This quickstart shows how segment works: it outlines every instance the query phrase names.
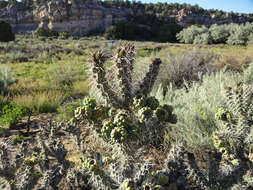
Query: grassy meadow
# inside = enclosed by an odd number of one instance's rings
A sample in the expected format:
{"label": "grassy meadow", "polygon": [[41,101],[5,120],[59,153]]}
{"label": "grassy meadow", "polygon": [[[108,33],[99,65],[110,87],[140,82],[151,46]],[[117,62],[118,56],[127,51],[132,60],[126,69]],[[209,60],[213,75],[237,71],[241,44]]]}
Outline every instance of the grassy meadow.
{"label": "grassy meadow", "polygon": [[[90,53],[96,50],[101,49],[105,50],[108,54],[112,54],[115,49],[127,41],[118,41],[112,45],[107,44],[108,41],[97,37],[92,37],[82,38],[77,40],[73,39],[62,40],[58,39],[48,39],[43,41],[23,36],[18,36],[16,42],[0,43],[0,53],[1,69],[8,70],[7,78],[12,76],[15,81],[1,95],[2,102],[12,102],[26,106],[33,110],[35,114],[51,112],[57,112],[57,109],[65,102],[71,99],[77,99],[89,94],[89,74],[90,64],[89,59]],[[182,77],[176,69],[182,69],[180,65],[184,65],[183,69],[187,70],[187,65],[193,61],[202,62],[206,65],[213,65],[216,69],[221,69],[225,67],[240,71],[251,62],[253,55],[253,46],[249,46],[209,45],[190,45],[148,42],[138,42],[134,41],[137,50],[136,71],[140,77],[152,58],[158,57],[162,59],[164,67],[168,70],[168,73],[160,73],[161,80],[170,78],[177,81],[176,77]],[[174,65],[179,68],[169,68],[169,65]],[[201,68],[197,71],[191,75],[197,75],[197,72],[201,72]]]}

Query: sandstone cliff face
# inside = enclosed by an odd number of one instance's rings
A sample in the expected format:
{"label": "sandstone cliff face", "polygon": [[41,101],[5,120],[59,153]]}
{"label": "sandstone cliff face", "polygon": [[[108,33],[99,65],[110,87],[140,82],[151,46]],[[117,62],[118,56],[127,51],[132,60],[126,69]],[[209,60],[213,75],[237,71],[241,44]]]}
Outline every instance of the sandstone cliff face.
{"label": "sandstone cliff face", "polygon": [[189,26],[193,24],[197,24],[209,26],[213,24],[221,24],[236,23],[241,24],[239,23],[253,22],[253,19],[248,18],[244,16],[239,16],[241,17],[235,16],[232,15],[234,14],[228,13],[225,17],[221,17],[214,15],[204,15],[193,13],[184,9],[183,9],[179,11],[177,15],[175,15],[175,20],[176,18],[177,23],[184,27],[185,27]]}
{"label": "sandstone cliff face", "polygon": [[60,32],[66,31],[73,35],[81,35],[85,34],[90,31],[99,28],[106,28],[122,20],[126,20],[129,15],[134,13],[127,9],[111,8],[105,8],[97,4],[88,5],[83,3],[74,3],[68,2],[61,0],[55,0],[44,4],[35,5],[34,10],[25,10],[24,8],[15,6],[8,6],[7,8],[0,10],[0,18],[1,18],[12,24],[14,32],[19,33],[27,32],[32,31],[39,27],[49,28],[54,30]]}
{"label": "sandstone cliff face", "polygon": [[[104,29],[120,21],[125,20],[134,15],[143,16],[143,10],[135,10],[124,8],[110,7],[112,8],[106,8],[96,3],[89,4],[85,3],[75,3],[79,1],[67,0],[53,0],[46,3],[42,3],[35,5],[31,10],[27,10],[23,7],[19,6],[9,6],[1,10],[0,11],[0,18],[1,18],[12,24],[13,30],[16,33],[22,33],[34,31],[38,27],[49,28],[59,32],[65,31],[73,35],[83,35],[95,29],[100,28]],[[219,24],[230,23],[238,23],[253,22],[253,20],[243,16],[239,17],[236,17],[229,13],[224,17],[219,17],[215,15],[204,15],[193,13],[184,9],[179,11],[175,11],[174,15],[166,15],[165,18],[174,18],[178,24],[185,27],[194,24],[203,24],[208,26],[215,23]]]}

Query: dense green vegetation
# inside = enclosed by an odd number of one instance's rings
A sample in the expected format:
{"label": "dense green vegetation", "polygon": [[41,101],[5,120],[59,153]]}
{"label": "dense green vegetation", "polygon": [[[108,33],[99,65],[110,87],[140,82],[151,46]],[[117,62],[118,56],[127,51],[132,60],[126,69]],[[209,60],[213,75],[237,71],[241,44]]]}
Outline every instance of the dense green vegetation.
{"label": "dense green vegetation", "polygon": [[176,35],[182,28],[178,25],[172,22],[170,23],[164,24],[160,23],[160,24],[156,23],[157,27],[149,27],[154,29],[148,29],[137,24],[133,22],[120,22],[105,30],[104,36],[108,39],[110,39],[117,40],[115,39],[132,40],[150,40],[162,42],[177,42]]}
{"label": "dense green vegetation", "polygon": [[41,27],[38,28],[34,31],[34,35],[38,38],[44,38],[42,37],[46,38],[53,37],[57,37],[59,36],[58,32],[51,30],[47,30],[43,28],[39,28]]}
{"label": "dense green vegetation", "polygon": [[232,45],[245,45],[253,42],[253,23],[245,23],[247,24],[243,24],[239,25],[237,24],[219,25],[215,24],[209,27],[192,25],[192,26],[182,30],[177,36],[178,40],[183,43],[204,44],[211,44],[226,43]]}
{"label": "dense green vegetation", "polygon": [[0,41],[2,42],[6,42],[13,41],[15,40],[15,36],[13,32],[12,31],[11,25],[1,19],[0,20]]}
{"label": "dense green vegetation", "polygon": [[138,38],[137,35],[138,37],[139,30],[138,26],[134,23],[130,22],[121,22],[117,23],[113,26],[107,29],[106,29],[105,33],[105,37],[108,39],[121,39],[130,40],[134,40]]}

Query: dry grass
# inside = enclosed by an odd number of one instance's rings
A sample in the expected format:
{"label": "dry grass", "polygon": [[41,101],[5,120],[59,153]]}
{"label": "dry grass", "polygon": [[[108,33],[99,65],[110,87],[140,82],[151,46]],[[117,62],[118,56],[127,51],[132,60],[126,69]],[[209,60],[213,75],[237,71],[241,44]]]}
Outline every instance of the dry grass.
{"label": "dry grass", "polygon": [[243,68],[249,64],[253,59],[253,45],[246,47],[241,47],[235,46],[235,48],[230,51],[226,53],[220,53],[217,60],[216,59],[215,66],[218,68],[222,68],[226,67],[229,69],[235,70],[241,72],[242,72]]}
{"label": "dry grass", "polygon": [[199,81],[200,79],[199,75],[202,75],[206,73],[210,73],[215,71],[215,69],[212,65],[212,62],[215,56],[212,53],[204,52],[201,53],[197,51],[191,51],[186,53],[173,55],[174,54],[168,54],[168,56],[166,60],[165,58],[165,63],[161,69],[160,76],[160,81],[165,85],[169,85],[167,84],[172,83],[175,87],[180,88],[184,87],[185,83],[190,84],[194,81]]}
{"label": "dry grass", "polygon": [[48,92],[39,92],[28,94],[15,96],[13,99],[13,102],[24,106],[36,113],[43,113],[52,112],[56,112],[58,107],[59,107],[62,102],[64,97],[62,92],[56,91],[50,91]]}
{"label": "dry grass", "polygon": [[88,95],[89,91],[89,85],[88,81],[84,80],[86,81],[75,81],[72,86],[72,88],[71,95],[74,96],[81,96]]}

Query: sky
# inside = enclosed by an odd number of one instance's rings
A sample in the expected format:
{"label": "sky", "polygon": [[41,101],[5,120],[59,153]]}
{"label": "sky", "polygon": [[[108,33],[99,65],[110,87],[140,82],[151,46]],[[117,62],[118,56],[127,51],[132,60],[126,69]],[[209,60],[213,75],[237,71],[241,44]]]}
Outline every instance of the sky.
{"label": "sky", "polygon": [[177,3],[185,3],[194,5],[197,4],[201,7],[207,9],[217,9],[229,12],[234,11],[232,12],[245,13],[253,13],[253,0],[141,0],[142,2],[147,3],[151,2],[154,3],[158,2]]}

